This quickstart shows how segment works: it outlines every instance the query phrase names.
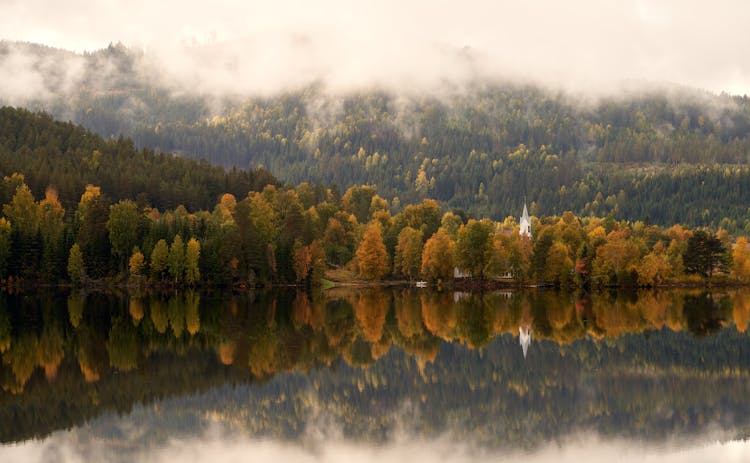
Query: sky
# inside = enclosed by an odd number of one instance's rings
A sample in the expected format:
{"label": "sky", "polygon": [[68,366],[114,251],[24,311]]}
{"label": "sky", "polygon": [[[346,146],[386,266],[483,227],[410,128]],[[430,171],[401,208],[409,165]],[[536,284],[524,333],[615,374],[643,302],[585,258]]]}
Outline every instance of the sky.
{"label": "sky", "polygon": [[458,0],[307,0],[233,1],[67,0],[63,3],[46,0],[0,0],[0,39],[28,41],[80,52],[96,50],[117,42],[146,51],[161,66],[157,72],[187,88],[203,87],[207,91],[271,92],[314,82],[325,82],[330,88],[350,90],[373,85],[420,91],[479,78],[517,79],[580,91],[609,91],[624,82],[674,83],[719,93],[750,94],[750,3],[746,0],[653,0]]}

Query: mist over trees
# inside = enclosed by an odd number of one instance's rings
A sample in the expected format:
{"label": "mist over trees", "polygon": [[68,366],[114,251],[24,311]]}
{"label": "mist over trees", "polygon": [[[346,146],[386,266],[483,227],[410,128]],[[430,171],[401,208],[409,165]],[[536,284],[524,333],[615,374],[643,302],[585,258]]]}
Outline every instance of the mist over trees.
{"label": "mist over trees", "polygon": [[[635,86],[617,95],[591,97],[510,82],[495,82],[479,79],[432,95],[372,89],[341,93],[327,91],[325,83],[263,96],[197,94],[171,87],[147,72],[140,53],[118,44],[83,56],[35,45],[5,43],[5,49],[22,48],[24,56],[40,56],[37,72],[45,86],[44,92],[23,100],[26,106],[45,109],[57,117],[72,120],[106,137],[131,136],[137,147],[172,152],[227,167],[263,167],[286,182],[334,184],[343,192],[353,185],[376,185],[379,196],[408,205],[430,196],[450,208],[460,208],[477,217],[486,216],[497,220],[516,212],[526,195],[534,215],[551,215],[570,210],[579,215],[613,215],[617,219],[645,220],[667,226],[675,223],[750,232],[746,206],[749,198],[750,102],[747,97],[719,95],[673,86]],[[63,72],[74,59],[76,72]]]}

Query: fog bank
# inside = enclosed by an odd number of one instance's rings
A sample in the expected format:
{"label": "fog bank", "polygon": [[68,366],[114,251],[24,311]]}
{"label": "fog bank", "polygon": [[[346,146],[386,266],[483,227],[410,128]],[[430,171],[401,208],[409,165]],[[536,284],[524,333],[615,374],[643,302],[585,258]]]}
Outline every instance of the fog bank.
{"label": "fog bank", "polygon": [[[741,0],[729,0],[709,3],[697,1],[589,0],[530,2],[471,0],[461,2],[414,0],[407,3],[394,0],[351,2],[343,0],[323,0],[312,3],[295,0],[248,2],[159,2],[112,0],[106,2],[74,0],[54,9],[44,0],[6,0],[0,3],[0,38],[40,43],[79,52],[98,50],[118,41],[144,52],[140,68],[145,75],[177,91],[218,95],[274,93],[316,83],[332,91],[346,92],[375,86],[399,92],[431,92],[475,81],[502,79],[534,83],[573,91],[616,92],[623,82],[670,82],[715,92],[750,93],[750,49],[747,45],[746,25],[750,23],[750,4]],[[0,60],[4,97],[43,94],[33,72],[36,66],[22,53]],[[76,87],[80,60],[73,54],[65,63],[66,88]]]}

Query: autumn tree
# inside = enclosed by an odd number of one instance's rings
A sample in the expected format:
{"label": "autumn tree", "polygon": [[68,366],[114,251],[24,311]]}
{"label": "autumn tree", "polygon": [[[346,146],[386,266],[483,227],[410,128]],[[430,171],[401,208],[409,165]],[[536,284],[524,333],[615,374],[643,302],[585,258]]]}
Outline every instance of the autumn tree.
{"label": "autumn tree", "polygon": [[[628,277],[627,273],[634,269],[638,262],[640,255],[640,251],[637,245],[629,238],[627,230],[614,230],[608,234],[604,243],[596,249],[596,256],[593,262],[592,280],[598,285],[606,285],[616,281],[620,284],[628,282]],[[634,284],[637,282],[630,282]]]}
{"label": "autumn tree", "polygon": [[79,285],[86,276],[86,271],[83,254],[78,244],[74,243],[70,250],[67,267],[68,274],[71,280],[74,285]]}
{"label": "autumn tree", "polygon": [[308,247],[312,263],[312,267],[309,276],[309,280],[312,285],[316,286],[321,284],[325,274],[327,263],[326,265],[325,251],[319,240],[314,240]]}
{"label": "autumn tree", "polygon": [[551,226],[546,225],[537,228],[536,238],[533,242],[533,253],[531,259],[531,270],[537,280],[544,280],[547,271],[548,263],[547,261],[549,252],[555,241],[554,230]]}
{"label": "autumn tree", "polygon": [[454,265],[454,253],[455,243],[444,231],[439,231],[428,239],[424,246],[422,255],[421,270],[422,275],[428,278],[442,278],[444,279],[453,277]]}
{"label": "autumn tree", "polygon": [[531,260],[533,253],[533,245],[531,239],[526,236],[521,236],[517,233],[512,233],[504,243],[507,249],[509,271],[515,280],[523,280],[530,276],[531,268]]}
{"label": "autumn tree", "polygon": [[185,281],[188,285],[192,285],[200,281],[201,276],[199,267],[200,253],[200,249],[201,249],[199,241],[192,237],[187,243],[185,255]]}
{"label": "autumn tree", "polygon": [[5,177],[5,184],[18,185],[10,203],[3,206],[3,211],[12,226],[12,238],[15,251],[10,262],[11,273],[24,277],[35,277],[38,273],[40,260],[42,252],[42,243],[39,238],[40,210],[29,187],[24,182],[24,176],[15,174],[12,178]]}
{"label": "autumn tree", "polygon": [[573,273],[573,262],[569,255],[569,249],[567,245],[561,242],[554,242],[549,249],[546,261],[547,265],[544,274],[545,280],[564,287],[570,283]]}
{"label": "autumn tree", "polygon": [[418,276],[421,270],[423,241],[422,240],[422,232],[411,227],[406,227],[399,233],[394,262],[394,271],[402,274],[408,276],[410,280]]}
{"label": "autumn tree", "polygon": [[484,278],[485,270],[492,257],[494,233],[494,225],[490,220],[486,219],[479,221],[471,219],[459,231],[455,249],[456,262],[458,267],[474,276]]}
{"label": "autumn tree", "polygon": [[367,227],[361,243],[356,252],[359,275],[367,279],[380,279],[388,273],[389,269],[388,257],[385,246],[383,242],[380,227],[377,223],[372,223]]}
{"label": "autumn tree", "polygon": [[446,212],[443,216],[441,220],[440,229],[444,231],[449,237],[455,241],[456,238],[457,240],[458,232],[464,223],[462,218],[458,215],[453,212]]}
{"label": "autumn tree", "polygon": [[143,271],[145,266],[145,258],[144,256],[138,247],[134,247],[132,254],[128,262],[128,267],[131,278],[138,279],[143,275]]}
{"label": "autumn tree", "polygon": [[42,236],[43,247],[42,264],[42,273],[46,279],[54,279],[59,276],[59,273],[62,269],[64,261],[64,246],[63,242],[65,230],[65,226],[64,221],[65,211],[59,201],[56,190],[52,188],[47,188],[45,195],[45,199],[41,201],[39,205],[40,215],[40,232]]}
{"label": "autumn tree", "polygon": [[0,217],[0,278],[5,278],[7,275],[7,266],[8,260],[11,256],[12,244],[12,227],[10,222],[5,217]]}
{"label": "autumn tree", "polygon": [[686,242],[680,243],[677,239],[672,239],[666,251],[666,258],[668,266],[668,273],[671,278],[681,277],[684,273],[683,254],[686,247]]}
{"label": "autumn tree", "polygon": [[[338,265],[345,264],[351,260],[354,254],[354,232],[352,222],[344,219],[344,217],[331,217],[328,221],[323,237],[323,245],[328,261],[333,264]],[[352,217],[353,221],[356,221],[353,216]]]}
{"label": "autumn tree", "polygon": [[293,255],[293,267],[297,283],[299,284],[307,278],[312,266],[312,258],[309,247],[302,245],[301,241],[297,240],[295,243]]}
{"label": "autumn tree", "polygon": [[393,227],[399,232],[405,227],[410,227],[421,231],[423,238],[432,236],[437,231],[441,224],[441,210],[440,206],[435,200],[429,199],[425,199],[422,203],[406,206],[399,214],[394,217],[394,222]]}
{"label": "autumn tree", "polygon": [[157,281],[162,280],[164,273],[167,269],[169,250],[166,240],[162,239],[157,242],[152,251],[150,258],[150,267],[152,278]]}
{"label": "autumn tree", "polygon": [[637,267],[638,281],[638,286],[652,286],[660,284],[664,282],[669,274],[669,266],[665,252],[660,252],[659,250],[655,250],[643,257]]}
{"label": "autumn tree", "polygon": [[744,237],[738,237],[734,246],[732,256],[733,256],[732,269],[731,273],[733,277],[739,280],[744,281],[750,278],[750,248],[748,248],[748,240]]}
{"label": "autumn tree", "polygon": [[175,283],[179,283],[183,278],[185,271],[185,245],[180,235],[177,233],[169,249],[167,260],[167,264],[170,275]]}
{"label": "autumn tree", "polygon": [[491,257],[487,267],[488,272],[494,275],[504,275],[510,272],[510,264],[511,236],[502,233],[495,233],[493,240]]}

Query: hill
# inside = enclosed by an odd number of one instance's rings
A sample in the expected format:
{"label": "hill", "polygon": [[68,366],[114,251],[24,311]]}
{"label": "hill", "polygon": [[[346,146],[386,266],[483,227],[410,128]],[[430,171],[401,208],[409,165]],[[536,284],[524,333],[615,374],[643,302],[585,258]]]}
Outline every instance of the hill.
{"label": "hill", "polygon": [[352,185],[373,184],[381,196],[407,205],[431,196],[451,208],[461,208],[473,215],[500,219],[518,212],[524,196],[529,198],[532,215],[559,214],[568,209],[580,215],[613,215],[617,219],[645,220],[664,225],[721,226],[735,232],[750,233],[746,206],[750,193],[750,98],[666,85],[629,84],[617,95],[590,97],[515,83],[477,81],[465,87],[449,89],[442,94],[394,93],[371,88],[345,94],[328,92],[323,84],[259,97],[231,93],[206,95],[173,85],[160,76],[148,55],[117,44],[84,56],[36,45],[4,42],[0,47],[0,57],[23,56],[30,64],[27,69],[39,89],[32,95],[19,93],[0,95],[3,99],[50,112],[55,117],[72,120],[105,137],[131,136],[136,146],[175,153],[226,167],[264,167],[286,182],[299,183],[305,181],[337,185],[342,192]]}

